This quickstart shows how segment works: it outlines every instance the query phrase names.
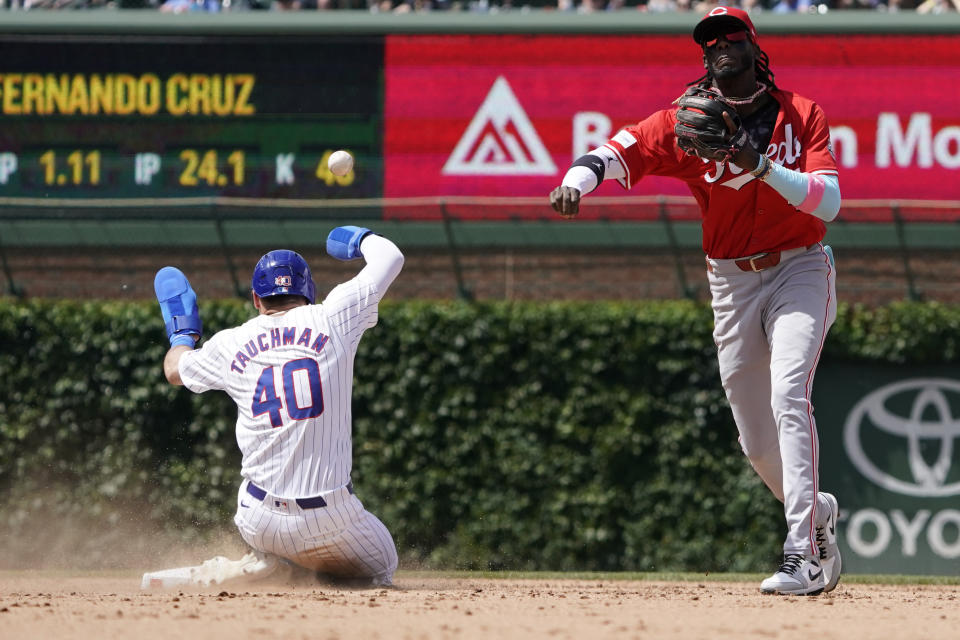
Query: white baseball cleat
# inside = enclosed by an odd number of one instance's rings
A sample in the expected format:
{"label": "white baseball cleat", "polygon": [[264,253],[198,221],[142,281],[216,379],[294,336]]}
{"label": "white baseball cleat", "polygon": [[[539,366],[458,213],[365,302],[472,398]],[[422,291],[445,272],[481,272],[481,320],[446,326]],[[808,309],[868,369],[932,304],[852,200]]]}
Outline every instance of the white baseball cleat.
{"label": "white baseball cleat", "polygon": [[819,559],[824,572],[825,585],[824,591],[829,592],[836,588],[840,577],[842,564],[838,546],[836,529],[839,509],[837,500],[831,493],[821,492],[818,496],[818,514],[816,526],[816,540],[819,551]]}
{"label": "white baseball cleat", "polygon": [[145,573],[142,578],[141,589],[145,590],[155,588],[169,588],[186,585],[207,586],[241,578],[256,580],[268,577],[274,573],[281,563],[276,556],[259,552],[250,552],[240,559],[234,562],[223,556],[217,556],[198,565]]}
{"label": "white baseball cleat", "polygon": [[816,595],[821,593],[825,588],[824,572],[817,557],[805,557],[801,554],[784,554],[784,559],[776,573],[761,583],[761,592],[769,594],[792,595]]}

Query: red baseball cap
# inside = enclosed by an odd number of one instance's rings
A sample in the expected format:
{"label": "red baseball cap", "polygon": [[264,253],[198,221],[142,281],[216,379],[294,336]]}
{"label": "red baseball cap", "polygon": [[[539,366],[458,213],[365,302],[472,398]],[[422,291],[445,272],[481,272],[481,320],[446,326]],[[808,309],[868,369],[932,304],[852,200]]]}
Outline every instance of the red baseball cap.
{"label": "red baseball cap", "polygon": [[694,30],[693,37],[698,44],[702,44],[707,38],[708,29],[725,23],[744,30],[748,33],[751,40],[756,44],[758,40],[757,32],[747,12],[738,8],[721,6],[713,9],[700,20]]}

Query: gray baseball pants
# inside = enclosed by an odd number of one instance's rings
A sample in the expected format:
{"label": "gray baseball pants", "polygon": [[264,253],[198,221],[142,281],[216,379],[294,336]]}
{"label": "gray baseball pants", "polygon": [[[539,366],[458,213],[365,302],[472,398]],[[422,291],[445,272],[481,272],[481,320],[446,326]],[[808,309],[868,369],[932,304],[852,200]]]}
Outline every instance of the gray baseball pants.
{"label": "gray baseball pants", "polygon": [[819,444],[811,397],[814,376],[828,330],[836,318],[835,267],[822,244],[806,247],[783,252],[780,264],[759,272],[743,272],[732,260],[707,260],[715,323],[714,334],[722,383],[738,429],[741,447],[760,477],[783,505],[788,529],[784,553],[818,554],[815,536],[819,451]]}

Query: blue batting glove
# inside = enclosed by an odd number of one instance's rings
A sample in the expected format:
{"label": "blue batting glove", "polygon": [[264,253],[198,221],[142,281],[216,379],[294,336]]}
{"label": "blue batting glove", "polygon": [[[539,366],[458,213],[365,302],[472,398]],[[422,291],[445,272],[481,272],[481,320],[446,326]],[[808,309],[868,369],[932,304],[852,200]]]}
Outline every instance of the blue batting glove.
{"label": "blue batting glove", "polygon": [[192,335],[202,336],[202,325],[197,304],[197,298],[186,277],[179,269],[167,266],[157,272],[154,284],[156,296],[159,302],[171,346],[182,345],[193,347],[196,343]]}
{"label": "blue batting glove", "polygon": [[328,254],[339,260],[347,261],[362,257],[360,249],[360,244],[363,238],[372,233],[371,229],[360,227],[347,225],[334,228],[327,237],[326,247]]}

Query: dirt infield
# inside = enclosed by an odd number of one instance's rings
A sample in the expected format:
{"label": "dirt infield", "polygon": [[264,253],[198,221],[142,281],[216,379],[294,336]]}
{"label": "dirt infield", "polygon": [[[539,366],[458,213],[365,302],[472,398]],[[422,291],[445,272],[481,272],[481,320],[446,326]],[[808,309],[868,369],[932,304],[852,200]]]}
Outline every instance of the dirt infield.
{"label": "dirt infield", "polygon": [[43,638],[117,638],[143,640],[182,638],[274,638],[335,640],[347,638],[456,639],[537,638],[591,640],[603,638],[807,638],[811,639],[956,638],[960,624],[960,586],[906,586],[842,584],[831,594],[812,597],[777,597],[759,595],[755,582],[642,582],[611,580],[501,580],[481,578],[435,578],[419,574],[397,575],[397,589],[352,590],[321,585],[261,584],[241,590],[218,587],[152,592],[140,592],[138,576],[87,577],[19,572],[0,574],[0,635],[7,640]]}

